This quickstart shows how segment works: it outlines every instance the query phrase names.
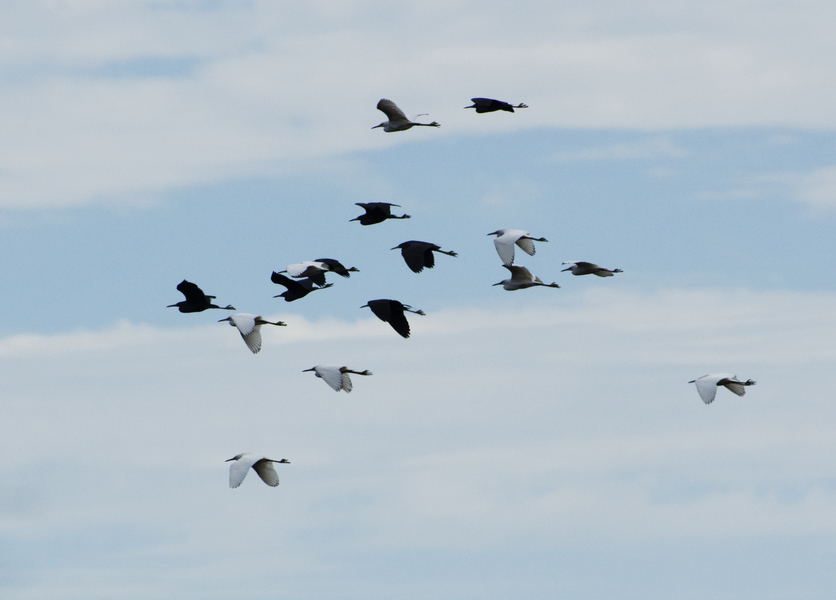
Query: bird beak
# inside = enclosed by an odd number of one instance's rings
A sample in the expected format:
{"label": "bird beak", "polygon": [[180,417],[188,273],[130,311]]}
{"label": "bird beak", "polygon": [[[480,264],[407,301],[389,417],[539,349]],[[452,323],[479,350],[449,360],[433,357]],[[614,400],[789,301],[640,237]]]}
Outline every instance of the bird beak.
{"label": "bird beak", "polygon": [[368,304],[366,305],[364,305],[359,308],[364,308],[369,306]]}
{"label": "bird beak", "polygon": [[233,458],[231,458],[223,462],[229,462],[235,460],[234,456]]}
{"label": "bird beak", "polygon": [[691,380],[693,381],[689,381],[688,383],[695,383],[696,380]]}
{"label": "bird beak", "polygon": [[315,367],[313,368],[308,369],[301,371],[304,372],[315,371]]}
{"label": "bird beak", "polygon": [[175,304],[173,305],[169,305],[166,307],[176,307],[177,305]]}
{"label": "bird beak", "polygon": [[231,317],[227,317],[227,318],[221,319],[217,322],[230,321],[231,319]]}
{"label": "bird beak", "polygon": [[573,268],[571,267],[561,270],[561,272],[569,271]]}
{"label": "bird beak", "polygon": [[376,128],[383,127],[383,124],[379,124],[379,125],[372,127],[372,129]]}
{"label": "bird beak", "polygon": [[394,247],[389,250],[392,250],[399,249],[399,247]]}
{"label": "bird beak", "polygon": [[502,285],[503,282],[497,282],[499,283],[492,284],[492,286]]}

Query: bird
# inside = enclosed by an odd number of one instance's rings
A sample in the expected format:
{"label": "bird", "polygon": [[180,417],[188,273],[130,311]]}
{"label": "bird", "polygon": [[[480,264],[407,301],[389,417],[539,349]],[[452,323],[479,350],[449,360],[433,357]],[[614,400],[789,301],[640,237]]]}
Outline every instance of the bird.
{"label": "bird", "polygon": [[424,268],[433,268],[435,263],[434,258],[433,251],[439,252],[451,256],[456,257],[458,253],[451,251],[445,251],[435,244],[415,240],[403,242],[390,250],[400,249],[403,257],[407,265],[413,272],[417,273],[421,272]]}
{"label": "bird", "polygon": [[304,261],[300,263],[289,265],[285,271],[279,273],[286,273],[294,278],[308,278],[320,287],[326,285],[325,273],[331,269],[325,262],[319,261]]}
{"label": "bird", "polygon": [[593,274],[599,277],[611,277],[616,273],[622,273],[622,269],[616,269],[610,270],[593,263],[581,261],[564,261],[562,265],[573,265],[561,271],[571,271],[573,275],[578,276]]}
{"label": "bird", "polygon": [[336,274],[346,278],[350,277],[350,272],[360,272],[355,267],[347,268],[335,259],[327,258],[318,258],[316,261],[327,265],[330,271]]}
{"label": "bird", "polygon": [[529,270],[523,266],[513,265],[502,265],[510,271],[512,275],[511,279],[503,280],[493,285],[502,285],[505,290],[512,291],[536,286],[540,286],[557,288],[561,287],[557,283],[545,284],[537,277],[531,274]]}
{"label": "bird", "polygon": [[725,373],[719,374],[708,374],[691,381],[688,383],[695,383],[698,392],[705,404],[711,404],[715,398],[716,393],[718,386],[724,386],[738,396],[743,396],[745,393],[745,387],[757,384],[752,378],[742,383],[735,375]]}
{"label": "bird", "polygon": [[379,299],[375,300],[371,300],[365,305],[359,308],[368,307],[381,320],[389,323],[395,331],[404,338],[409,338],[410,334],[410,326],[403,312],[412,312],[423,316],[426,314],[421,310],[413,310],[411,306],[403,304],[397,300],[385,299]]}
{"label": "bird", "polygon": [[244,480],[250,468],[253,468],[262,480],[269,486],[274,487],[279,486],[279,479],[272,463],[285,464],[291,464],[287,459],[275,460],[254,454],[250,453],[241,453],[225,461],[226,462],[233,462],[230,466],[229,484],[231,489],[238,488]]}
{"label": "bird", "polygon": [[515,244],[528,254],[533,256],[536,251],[533,241],[547,242],[546,238],[536,238],[530,237],[529,233],[521,230],[509,229],[501,229],[488,234],[497,236],[494,242],[497,251],[504,265],[513,265],[514,261],[514,246]]}
{"label": "bird", "polygon": [[362,225],[370,225],[380,223],[388,219],[405,219],[412,218],[408,215],[397,216],[391,214],[391,206],[401,207],[399,205],[381,202],[373,202],[371,203],[354,203],[357,205],[363,207],[366,213],[350,220],[350,222],[359,220]]}
{"label": "bird", "polygon": [[318,365],[312,368],[304,370],[303,372],[313,371],[317,377],[322,379],[333,389],[338,392],[342,390],[348,393],[352,391],[353,385],[349,374],[369,376],[373,374],[370,370],[358,371],[352,370],[345,366],[325,365]]}
{"label": "bird", "polygon": [[201,312],[208,309],[237,310],[231,305],[223,307],[210,303],[216,296],[208,296],[195,284],[184,279],[176,288],[179,291],[185,296],[185,300],[166,307],[177,307],[181,313],[188,313]]}
{"label": "bird", "polygon": [[472,98],[471,100],[474,104],[471,106],[463,107],[466,109],[475,108],[477,113],[483,113],[499,111],[500,110],[514,113],[514,108],[528,108],[528,106],[522,103],[518,105],[514,106],[506,102],[493,99],[483,98]]}
{"label": "bird", "polygon": [[405,114],[393,101],[386,99],[381,99],[377,105],[377,109],[381,111],[387,116],[388,120],[372,128],[372,129],[382,127],[385,132],[390,132],[403,131],[409,129],[414,126],[419,126],[440,127],[440,124],[435,121],[429,124],[421,123],[409,120]]}
{"label": "bird", "polygon": [[286,291],[273,297],[283,297],[286,302],[291,302],[301,298],[313,291],[329,288],[334,284],[327,284],[317,287],[314,286],[314,281],[308,278],[297,280],[291,279],[274,271],[271,276],[271,281],[276,284],[282,285],[286,287]]}
{"label": "bird", "polygon": [[274,322],[266,321],[260,316],[248,313],[237,313],[224,319],[219,320],[219,322],[228,321],[230,325],[237,328],[246,344],[253,354],[257,354],[261,350],[262,340],[260,331],[261,325],[268,324],[278,326],[287,326],[283,321]]}

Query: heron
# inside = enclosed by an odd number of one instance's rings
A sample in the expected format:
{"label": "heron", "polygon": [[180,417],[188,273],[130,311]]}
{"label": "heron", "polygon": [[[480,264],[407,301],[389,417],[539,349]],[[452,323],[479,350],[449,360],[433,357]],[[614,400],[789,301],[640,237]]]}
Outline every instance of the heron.
{"label": "heron", "polygon": [[268,486],[275,487],[279,485],[279,479],[272,463],[283,464],[291,464],[287,459],[276,460],[250,453],[241,453],[225,461],[226,462],[231,462],[230,469],[229,482],[230,488],[238,488],[244,480],[251,467]]}
{"label": "heron", "polygon": [[754,380],[749,379],[744,382],[739,380],[736,375],[725,373],[719,374],[708,374],[691,381],[688,383],[695,383],[698,392],[705,404],[711,404],[714,400],[718,386],[724,386],[739,397],[745,395],[745,387],[757,384]]}
{"label": "heron", "polygon": [[392,206],[400,207],[400,205],[381,202],[374,202],[370,203],[354,203],[362,207],[367,212],[349,221],[360,221],[361,225],[370,225],[380,223],[388,219],[407,219],[412,217],[405,214],[400,216],[392,215],[391,210]]}
{"label": "heron", "polygon": [[413,240],[404,242],[390,250],[401,249],[401,253],[407,265],[413,272],[417,273],[421,272],[424,268],[433,268],[435,263],[433,252],[438,252],[449,256],[456,257],[458,253],[451,251],[444,251],[437,245],[426,242]]}
{"label": "heron", "polygon": [[268,324],[276,326],[287,326],[283,321],[274,322],[270,322],[257,315],[248,313],[237,313],[224,319],[219,320],[219,322],[228,321],[230,325],[236,327],[247,346],[253,354],[257,354],[261,350],[262,341],[260,329],[262,325]]}
{"label": "heron", "polygon": [[176,288],[179,291],[185,296],[185,300],[166,307],[177,307],[181,313],[188,313],[201,312],[208,309],[237,310],[233,306],[229,305],[224,308],[210,302],[217,297],[207,295],[195,284],[184,279]]}
{"label": "heron", "polygon": [[301,298],[314,291],[330,287],[334,284],[327,284],[317,287],[314,286],[314,281],[308,278],[297,280],[291,279],[274,271],[271,276],[271,282],[287,287],[286,291],[273,297],[283,297],[286,302],[291,302]]}
{"label": "heron", "polygon": [[529,270],[525,267],[516,265],[502,265],[511,272],[512,277],[501,281],[493,285],[502,285],[505,290],[512,291],[537,286],[560,288],[557,283],[545,284],[537,277],[531,274]]}
{"label": "heron", "polygon": [[352,391],[353,385],[349,374],[368,376],[374,374],[368,370],[359,371],[352,370],[345,366],[323,365],[318,365],[312,368],[304,370],[303,372],[314,371],[317,378],[323,379],[332,389],[338,392],[342,390],[348,393]]}
{"label": "heron", "polygon": [[548,240],[544,238],[532,238],[528,232],[514,229],[501,229],[488,234],[497,236],[494,242],[497,251],[504,265],[513,265],[514,261],[514,246],[515,244],[528,254],[533,256],[536,252],[534,242],[547,242]]}
{"label": "heron", "polygon": [[316,261],[327,265],[330,271],[336,274],[346,278],[350,277],[350,272],[360,272],[356,267],[347,268],[335,259],[327,258],[318,258]]}
{"label": "heron", "polygon": [[578,276],[593,274],[599,277],[611,277],[616,273],[622,273],[622,269],[616,269],[610,270],[593,263],[581,261],[564,261],[562,265],[573,265],[561,271],[571,271],[573,275]]}
{"label": "heron", "polygon": [[410,338],[410,326],[403,312],[410,312],[424,316],[426,314],[421,310],[413,310],[411,306],[403,304],[397,300],[385,299],[370,300],[366,305],[361,306],[360,308],[369,307],[375,315],[384,322],[388,322],[396,332],[404,338]]}
{"label": "heron", "polygon": [[474,104],[471,106],[463,107],[466,109],[475,108],[477,113],[485,113],[498,111],[500,110],[514,113],[514,108],[528,108],[528,106],[522,103],[514,106],[506,102],[493,99],[483,98],[472,98],[471,100]]}
{"label": "heron", "polygon": [[440,127],[440,124],[435,121],[428,124],[415,122],[408,119],[404,112],[392,101],[387,99],[381,99],[377,105],[377,109],[381,111],[387,116],[388,120],[372,128],[372,129],[382,127],[385,132],[392,132],[408,130],[414,126]]}
{"label": "heron", "polygon": [[322,287],[326,285],[325,273],[331,269],[324,261],[304,261],[300,263],[289,265],[285,271],[279,273],[286,273],[294,278],[308,278],[318,286]]}

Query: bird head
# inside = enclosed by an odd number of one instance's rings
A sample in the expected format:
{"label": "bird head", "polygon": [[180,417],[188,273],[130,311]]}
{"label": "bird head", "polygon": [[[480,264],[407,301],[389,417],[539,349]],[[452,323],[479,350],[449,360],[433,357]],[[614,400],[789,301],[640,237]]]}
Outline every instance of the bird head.
{"label": "bird head", "polygon": [[243,455],[243,453],[237,455],[232,458],[226,460],[225,462],[235,461],[240,459]]}

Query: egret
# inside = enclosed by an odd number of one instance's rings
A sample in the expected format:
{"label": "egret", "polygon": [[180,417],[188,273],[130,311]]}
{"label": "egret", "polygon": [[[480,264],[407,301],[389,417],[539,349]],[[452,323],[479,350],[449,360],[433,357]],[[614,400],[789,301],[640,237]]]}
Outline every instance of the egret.
{"label": "egret", "polygon": [[410,326],[403,312],[410,312],[424,316],[426,314],[421,310],[413,310],[411,306],[405,305],[398,301],[389,299],[379,299],[370,301],[365,305],[359,308],[368,307],[381,320],[389,323],[395,331],[404,338],[409,338],[410,334]]}
{"label": "egret", "polygon": [[316,288],[313,281],[309,278],[294,280],[287,277],[276,272],[272,272],[271,279],[272,282],[286,287],[286,291],[273,297],[283,297],[286,302],[292,302],[305,296],[310,292],[330,287],[334,284],[326,284]]}
{"label": "egret", "polygon": [[370,370],[358,371],[352,370],[344,366],[324,365],[318,365],[312,368],[304,370],[303,372],[314,371],[317,378],[322,378],[331,388],[338,392],[342,390],[348,393],[352,391],[353,385],[349,374],[368,376],[373,375]]}
{"label": "egret", "polygon": [[483,98],[472,98],[471,100],[474,104],[471,106],[465,107],[466,109],[475,108],[477,113],[483,113],[499,111],[500,110],[514,113],[514,108],[528,108],[528,106],[522,103],[518,105],[514,106],[506,102],[493,99]]}
{"label": "egret", "polygon": [[325,272],[329,271],[330,267],[324,262],[320,261],[304,261],[301,263],[289,265],[285,271],[279,273],[286,273],[294,278],[308,278],[320,287],[326,285]]}
{"label": "egret", "polygon": [[409,120],[403,111],[393,102],[387,99],[381,99],[377,105],[377,109],[381,111],[387,116],[388,120],[372,128],[372,129],[382,127],[387,132],[403,131],[409,129],[414,126],[419,126],[440,127],[440,124],[434,121],[428,124],[420,123]]}
{"label": "egret", "polygon": [[593,263],[581,261],[567,261],[562,263],[565,265],[573,265],[561,271],[571,271],[573,275],[578,276],[593,274],[599,277],[611,277],[616,273],[620,273],[624,272],[620,269],[609,270]]}
{"label": "egret", "polygon": [[536,286],[540,286],[557,288],[561,287],[557,283],[545,284],[537,277],[531,274],[529,270],[523,266],[513,265],[502,265],[510,271],[512,275],[511,279],[507,279],[492,285],[502,285],[505,290],[512,291]]}
{"label": "egret", "polygon": [[327,258],[320,258],[315,261],[326,264],[331,272],[346,278],[350,277],[350,272],[360,272],[355,267],[347,268],[335,259]]}
{"label": "egret", "polygon": [[201,312],[208,309],[237,310],[231,305],[223,307],[210,303],[216,296],[208,296],[195,284],[184,280],[175,288],[185,296],[185,300],[166,307],[177,307],[181,313],[188,313]]}
{"label": "egret", "polygon": [[253,468],[262,480],[269,486],[274,487],[279,486],[279,479],[272,463],[285,464],[291,464],[287,459],[275,460],[254,454],[250,453],[242,453],[224,462],[233,462],[230,466],[229,484],[231,488],[238,488],[244,480],[250,468]]}
{"label": "egret", "polygon": [[445,251],[435,244],[415,240],[402,243],[390,250],[400,249],[403,257],[406,263],[411,270],[416,273],[420,272],[425,268],[434,268],[434,258],[433,251],[439,252],[451,256],[456,257],[458,253],[451,251]]}
{"label": "egret", "polygon": [[533,241],[547,242],[546,238],[536,238],[530,237],[529,233],[521,230],[509,229],[503,229],[487,234],[497,236],[494,242],[497,251],[504,265],[513,265],[514,261],[514,246],[515,244],[528,254],[533,256],[536,253]]}
{"label": "egret", "polygon": [[283,321],[274,322],[266,321],[260,316],[248,313],[237,313],[229,317],[219,320],[219,322],[228,321],[230,325],[236,327],[239,331],[248,348],[256,355],[261,349],[262,341],[260,330],[261,326],[267,324],[278,326],[287,326]]}
{"label": "egret", "polygon": [[391,206],[401,207],[399,205],[381,202],[374,202],[372,203],[354,203],[357,205],[363,207],[366,213],[350,220],[350,222],[359,220],[362,225],[370,225],[380,223],[388,219],[405,219],[412,218],[408,215],[397,216],[391,214]]}
{"label": "egret", "polygon": [[698,392],[705,404],[711,404],[715,398],[716,393],[718,386],[724,386],[738,396],[743,396],[745,393],[745,387],[757,384],[754,380],[750,379],[744,382],[740,381],[736,375],[725,373],[720,374],[708,374],[691,381],[688,383],[695,383]]}

